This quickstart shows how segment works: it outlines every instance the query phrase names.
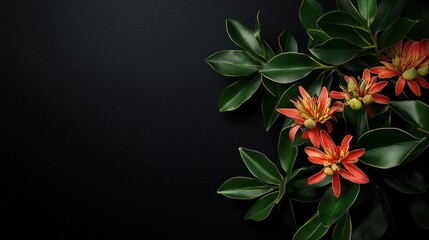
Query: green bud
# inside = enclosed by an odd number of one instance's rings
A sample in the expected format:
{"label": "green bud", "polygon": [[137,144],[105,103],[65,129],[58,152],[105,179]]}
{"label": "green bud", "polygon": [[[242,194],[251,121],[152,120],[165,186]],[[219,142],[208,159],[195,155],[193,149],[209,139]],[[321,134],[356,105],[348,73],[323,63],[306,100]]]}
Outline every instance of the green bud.
{"label": "green bud", "polygon": [[418,76],[424,77],[428,75],[429,71],[429,66],[427,65],[428,66],[418,68],[417,71]]}
{"label": "green bud", "polygon": [[311,130],[312,129],[316,128],[316,124],[315,121],[309,118],[310,119],[308,119],[304,121],[304,125],[306,128]]}
{"label": "green bud", "polygon": [[333,170],[329,167],[325,167],[324,170],[325,174],[331,176],[333,175]]}
{"label": "green bud", "polygon": [[347,87],[349,91],[356,90],[358,87],[357,83],[351,78],[350,77],[347,85]]}
{"label": "green bud", "polygon": [[404,72],[403,71],[402,77],[406,80],[414,80],[417,76],[417,71],[414,67],[410,69],[409,69]]}
{"label": "green bud", "polygon": [[352,99],[348,102],[348,104],[353,110],[357,110],[361,109],[362,105],[362,103],[357,99],[354,98]]}
{"label": "green bud", "polygon": [[363,99],[363,103],[366,105],[367,105],[371,104],[374,100],[372,96],[373,95],[365,95]]}
{"label": "green bud", "polygon": [[350,97],[346,94],[345,94],[344,98],[346,102],[349,102],[350,101]]}

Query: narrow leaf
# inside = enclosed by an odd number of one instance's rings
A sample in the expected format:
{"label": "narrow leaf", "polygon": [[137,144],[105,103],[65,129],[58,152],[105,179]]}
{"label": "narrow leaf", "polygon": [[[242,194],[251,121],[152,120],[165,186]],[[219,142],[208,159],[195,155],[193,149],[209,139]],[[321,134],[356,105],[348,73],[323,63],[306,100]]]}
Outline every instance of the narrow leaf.
{"label": "narrow leaf", "polygon": [[402,118],[414,126],[423,130],[429,132],[429,123],[428,119],[429,113],[429,105],[423,102],[416,100],[406,100],[402,101],[394,101],[390,102],[389,106]]}
{"label": "narrow leaf", "polygon": [[264,196],[259,199],[254,203],[253,204],[247,212],[244,218],[246,220],[262,221],[263,220],[268,217],[272,210],[275,204],[275,202],[277,198],[278,193],[277,191],[268,194]]}
{"label": "narrow leaf", "polygon": [[297,225],[295,216],[294,211],[293,204],[291,200],[292,199],[287,199],[287,200],[280,202],[278,206],[280,206],[278,208],[284,223],[285,223],[288,228],[295,231],[297,229]]}
{"label": "narrow leaf", "polygon": [[380,47],[380,49],[386,49],[391,47],[402,40],[407,34],[410,30],[418,21],[412,20],[404,17],[399,19],[399,20],[384,31],[383,32],[380,37],[378,42]]}
{"label": "narrow leaf", "polygon": [[331,39],[319,45],[314,46],[310,49],[309,49],[311,53],[319,59],[326,63],[334,65],[340,65],[345,63],[349,61],[354,58],[354,57],[365,50],[343,39]]}
{"label": "narrow leaf", "polygon": [[244,76],[248,75],[257,71],[261,68],[261,64],[253,59],[242,50],[224,50],[215,53],[208,57],[206,61],[211,67],[219,73],[225,76],[232,77],[240,76]]}
{"label": "narrow leaf", "polygon": [[379,5],[378,5],[376,18],[374,20],[373,25],[376,33],[384,30],[388,27],[396,22],[400,17],[405,5],[406,0],[382,0]]}
{"label": "narrow leaf", "polygon": [[324,11],[322,7],[318,1],[314,0],[302,0],[301,5],[299,11],[299,18],[302,25],[306,30],[309,29],[318,29],[317,22],[317,21],[324,13]]}
{"label": "narrow leaf", "polygon": [[260,61],[264,61],[264,52],[263,48],[259,43],[255,36],[255,32],[242,25],[239,21],[232,19],[226,19],[226,28],[228,35],[233,42],[244,50],[254,59]]}
{"label": "narrow leaf", "polygon": [[349,212],[347,210],[338,220],[333,231],[331,240],[350,240],[352,235],[352,224]]}
{"label": "narrow leaf", "polygon": [[359,11],[360,13],[367,22],[367,26],[369,27],[374,20],[376,16],[377,12],[377,1],[375,0],[358,0],[358,5]]}
{"label": "narrow leaf", "polygon": [[279,137],[277,149],[278,149],[278,156],[282,167],[284,171],[288,174],[290,174],[293,168],[294,163],[298,153],[298,148],[295,146],[293,144],[289,137],[289,132],[290,128],[285,128],[287,129],[282,129],[282,130]]}
{"label": "narrow leaf", "polygon": [[298,47],[296,39],[294,38],[289,29],[286,29],[279,35],[278,40],[278,45],[280,52],[298,52]]}
{"label": "narrow leaf", "polygon": [[329,228],[329,226],[324,226],[322,223],[318,213],[317,213],[300,227],[295,233],[293,237],[293,240],[303,240],[301,239],[310,240],[316,240],[320,239],[328,232]]}
{"label": "narrow leaf", "polygon": [[257,151],[240,147],[239,150],[241,156],[244,162],[248,169],[254,176],[262,181],[270,184],[279,185],[282,179],[282,177],[277,168],[275,164],[268,159],[265,155]]}
{"label": "narrow leaf", "polygon": [[368,131],[368,124],[366,110],[365,106],[363,107],[359,110],[354,110],[349,106],[344,106],[343,111],[343,115],[346,122],[347,129],[349,133],[350,133],[358,139],[362,134]]}
{"label": "narrow leaf", "polygon": [[222,112],[235,110],[236,109],[253,96],[253,95],[258,89],[261,83],[261,76],[250,75],[244,77],[240,79],[234,83],[228,86],[222,91],[219,102],[219,110]]}
{"label": "narrow leaf", "polygon": [[358,9],[358,5],[357,0],[337,0],[337,8],[342,11],[346,12],[350,14],[363,23],[364,23],[364,21]]}
{"label": "narrow leaf", "polygon": [[259,197],[275,189],[277,186],[270,185],[253,178],[243,177],[234,177],[229,179],[222,184],[217,191],[217,193],[232,199],[247,200],[254,199]]}

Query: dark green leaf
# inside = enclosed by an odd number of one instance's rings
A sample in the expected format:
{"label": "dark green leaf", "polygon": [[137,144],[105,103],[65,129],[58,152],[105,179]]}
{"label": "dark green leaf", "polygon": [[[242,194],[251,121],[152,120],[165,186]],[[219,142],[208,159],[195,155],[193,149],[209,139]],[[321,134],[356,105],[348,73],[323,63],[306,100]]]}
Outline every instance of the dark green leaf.
{"label": "dark green leaf", "polygon": [[374,20],[376,16],[377,12],[377,1],[375,0],[358,0],[358,5],[359,11],[360,13],[367,22],[367,26],[369,27]]}
{"label": "dark green leaf", "polygon": [[286,200],[281,202],[280,202],[278,206],[280,206],[278,208],[284,223],[285,223],[288,228],[292,230],[296,230],[297,228],[293,205],[292,206],[292,201],[289,199]]}
{"label": "dark green leaf", "polygon": [[352,230],[352,224],[349,212],[347,210],[338,220],[333,231],[331,240],[350,240],[352,235],[351,236]]}
{"label": "dark green leaf", "polygon": [[309,240],[316,240],[320,239],[326,234],[329,229],[329,227],[323,226],[323,225],[318,214],[317,213],[300,227],[295,233],[293,237],[293,240],[304,240],[302,239]]}
{"label": "dark green leaf", "polygon": [[293,183],[296,187],[301,188],[320,188],[326,186],[332,182],[332,177],[328,176],[321,181],[317,183],[313,184],[308,184],[308,178],[295,180]]}
{"label": "dark green leaf", "polygon": [[285,194],[286,190],[287,179],[285,178],[283,178],[279,186],[279,192],[276,202],[276,204],[280,202],[281,201],[284,194]]}
{"label": "dark green leaf", "polygon": [[244,218],[244,219],[248,220],[261,221],[268,217],[272,210],[275,204],[276,198],[277,200],[278,191],[275,192],[271,193],[270,193],[264,196],[259,199],[254,203],[253,204],[247,212]]}
{"label": "dark green leaf", "polygon": [[378,6],[377,10],[377,14],[373,24],[376,33],[384,30],[388,27],[396,22],[400,17],[402,12],[405,5],[406,0],[382,0]]}
{"label": "dark green leaf", "polygon": [[349,106],[345,105],[343,109],[343,115],[347,125],[347,131],[358,139],[362,134],[368,131],[368,126],[367,115],[365,106],[364,106],[359,110],[354,110]]}
{"label": "dark green leaf", "polygon": [[358,5],[357,0],[337,0],[337,6],[339,10],[346,12],[350,14],[363,23],[365,23],[358,9]]}
{"label": "dark green leaf", "polygon": [[267,91],[273,96],[275,97],[279,97],[284,92],[285,88],[286,87],[282,84],[277,83],[270,80],[262,76],[262,83]]}
{"label": "dark green leaf", "polygon": [[402,193],[407,194],[416,194],[425,192],[427,187],[424,177],[421,173],[415,170],[409,170],[399,169],[391,172],[387,175],[383,177],[383,181],[389,186],[394,189]]}
{"label": "dark green leaf", "polygon": [[357,197],[360,189],[360,185],[354,183],[348,182],[342,182],[341,193],[338,198],[334,195],[332,187],[328,188],[323,196],[320,201],[318,206],[319,214],[321,221],[324,226],[329,226],[337,221],[349,208],[353,204]]}
{"label": "dark green leaf", "polygon": [[262,100],[262,110],[263,120],[266,132],[267,131],[269,131],[280,114],[280,113],[276,111],[276,108],[278,104],[280,97],[278,97],[274,96],[267,92],[266,92]]}
{"label": "dark green leaf", "polygon": [[299,12],[299,18],[302,25],[306,30],[309,29],[318,29],[317,22],[317,21],[324,13],[324,11],[322,7],[318,1],[314,0],[302,0],[302,1]]}
{"label": "dark green leaf", "polygon": [[421,141],[412,151],[403,162],[403,164],[412,161],[418,157],[426,150],[429,145],[429,138],[427,137],[426,137],[421,140]]}
{"label": "dark green leaf", "polygon": [[354,58],[354,57],[365,50],[343,39],[330,39],[319,45],[314,46],[310,49],[309,49],[311,53],[319,59],[327,63],[334,65],[340,65],[345,63],[349,61]]}
{"label": "dark green leaf", "polygon": [[222,184],[217,191],[217,193],[232,199],[247,200],[254,199],[259,197],[275,189],[276,186],[266,184],[258,180],[253,178],[243,177],[234,177],[229,179]]}
{"label": "dark green leaf", "polygon": [[314,47],[315,46],[322,44],[330,39],[331,39],[331,37],[321,30],[311,29],[310,30],[309,28],[308,33],[310,37],[308,40],[308,44],[307,44],[309,49]]}
{"label": "dark green leaf", "polygon": [[288,52],[289,53],[283,53],[276,56],[267,63],[260,71],[262,75],[272,80],[279,83],[289,83],[294,82],[306,76],[311,72],[316,69],[321,68],[320,64],[312,58],[305,54]]}
{"label": "dark green leaf", "polygon": [[295,201],[299,202],[306,203],[314,202],[319,200],[321,195],[319,189],[314,188],[300,189],[294,188],[293,191],[289,192],[288,191],[288,196]]}
{"label": "dark green leaf", "polygon": [[386,49],[391,47],[402,40],[407,34],[410,30],[418,21],[412,20],[404,17],[399,19],[399,20],[384,31],[383,32],[380,37],[378,43],[380,47],[380,49]]}
{"label": "dark green leaf", "polygon": [[261,83],[261,75],[254,76],[256,75],[250,75],[244,77],[240,79],[234,83],[228,86],[222,91],[219,102],[219,110],[222,112],[235,110],[239,107],[252,96],[258,89]]}
{"label": "dark green leaf", "polygon": [[402,118],[414,126],[424,130],[425,131],[429,132],[429,123],[428,119],[429,115],[429,106],[423,102],[416,100],[406,100],[402,101],[391,101],[389,105],[393,110],[395,112]]}
{"label": "dark green leaf", "polygon": [[242,50],[224,50],[215,53],[208,57],[206,61],[211,67],[219,73],[225,76],[231,77],[240,76],[244,76],[248,75],[257,71],[261,68],[261,64],[253,59]]}
{"label": "dark green leaf", "polygon": [[422,140],[417,139],[408,133],[398,128],[378,128],[380,129],[371,130],[363,134],[358,140],[357,144],[358,148],[365,148],[365,154],[360,159],[361,162],[374,167],[385,169],[400,165]]}
{"label": "dark green leaf", "polygon": [[264,51],[263,46],[260,45],[258,41],[255,37],[255,33],[251,30],[244,26],[236,20],[232,19],[226,19],[226,28],[228,35],[233,42],[244,50],[254,59],[260,61],[264,61]]}
{"label": "dark green leaf", "polygon": [[257,151],[240,147],[239,150],[241,156],[244,162],[248,169],[254,176],[262,181],[270,184],[279,185],[282,179],[282,177],[277,168],[275,164],[268,159],[265,155]]}
{"label": "dark green leaf", "polygon": [[427,195],[419,195],[415,197],[411,203],[410,208],[411,214],[413,218],[417,223],[419,226],[427,230],[429,230],[429,199]]}
{"label": "dark green leaf", "polygon": [[278,40],[278,44],[280,52],[298,52],[298,46],[296,40],[291,33],[292,32],[288,29],[286,29],[279,35]]}
{"label": "dark green leaf", "polygon": [[[379,239],[383,236],[387,229],[389,222],[390,213],[390,209],[387,198],[383,192],[379,187],[375,187],[372,192],[369,199],[367,199],[366,203],[370,210],[367,216],[362,220],[364,221],[353,228],[352,237],[353,240],[368,239]],[[359,213],[362,214],[362,212]]]}
{"label": "dark green leaf", "polygon": [[284,171],[288,174],[290,174],[293,168],[294,163],[298,153],[298,148],[295,146],[293,144],[289,137],[289,132],[290,128],[286,128],[288,129],[282,129],[281,133],[280,134],[277,148],[278,150],[278,156],[282,167]]}

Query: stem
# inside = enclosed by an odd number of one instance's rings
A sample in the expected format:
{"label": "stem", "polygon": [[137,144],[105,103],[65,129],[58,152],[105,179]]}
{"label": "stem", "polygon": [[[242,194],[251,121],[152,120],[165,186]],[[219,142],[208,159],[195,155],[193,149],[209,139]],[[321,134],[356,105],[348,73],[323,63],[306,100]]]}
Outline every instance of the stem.
{"label": "stem", "polygon": [[378,47],[377,36],[377,32],[373,34],[370,27],[368,29],[368,33],[369,33],[371,38],[373,42],[373,45],[372,46],[368,46],[368,48],[374,48],[376,55],[379,61],[380,59],[380,55],[381,55],[380,51]]}

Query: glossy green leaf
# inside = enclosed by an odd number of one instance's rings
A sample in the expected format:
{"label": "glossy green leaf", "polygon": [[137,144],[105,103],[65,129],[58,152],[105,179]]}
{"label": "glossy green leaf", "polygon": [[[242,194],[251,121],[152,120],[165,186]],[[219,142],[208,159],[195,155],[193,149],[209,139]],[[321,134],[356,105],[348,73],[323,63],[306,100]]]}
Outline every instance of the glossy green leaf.
{"label": "glossy green leaf", "polygon": [[360,189],[360,185],[346,181],[342,181],[341,192],[340,196],[338,198],[334,195],[332,187],[328,188],[323,196],[320,201],[318,206],[319,214],[321,221],[324,226],[329,226],[336,222],[349,208],[353,204],[357,197]]}
{"label": "glossy green leaf", "polygon": [[233,42],[244,50],[254,59],[260,61],[264,61],[264,51],[263,46],[261,46],[255,36],[255,32],[242,25],[239,21],[232,19],[226,19],[226,28],[228,35]]}
{"label": "glossy green leaf", "polygon": [[314,0],[302,0],[301,5],[299,11],[299,18],[302,25],[306,30],[309,29],[316,29],[318,28],[317,24],[317,20],[324,14],[324,11],[322,7],[318,1]]}
{"label": "glossy green leaf", "polygon": [[390,187],[394,189],[399,192],[406,194],[412,194],[425,193],[427,186],[427,184],[423,175],[419,172],[415,170],[411,169],[412,170],[404,169],[398,169],[392,171],[388,174],[383,177],[383,181]]}
{"label": "glossy green leaf", "polygon": [[428,137],[424,137],[420,142],[412,151],[403,162],[403,164],[409,162],[410,162],[416,159],[428,148],[429,144],[429,139]]}
{"label": "glossy green leaf", "polygon": [[362,19],[362,17],[358,9],[358,5],[357,0],[337,0],[337,8],[342,11],[346,12],[350,14],[363,23],[364,23],[364,19]]}
{"label": "glossy green leaf", "polygon": [[366,216],[361,223],[357,224],[353,227],[352,239],[380,239],[385,233],[388,227],[389,223],[390,213],[390,209],[387,198],[383,192],[379,187],[375,187],[371,193],[370,197],[365,201],[366,205],[369,209],[369,213]]}
{"label": "glossy green leaf", "polygon": [[328,232],[329,228],[329,226],[324,226],[322,223],[318,213],[317,213],[312,217],[299,228],[295,233],[293,237],[293,240],[316,240],[320,239]]}
{"label": "glossy green leaf", "polygon": [[279,35],[278,40],[278,45],[280,52],[298,52],[298,47],[296,39],[294,38],[289,29],[286,29]]}
{"label": "glossy green leaf", "polygon": [[276,204],[280,202],[282,200],[284,193],[285,195],[286,189],[287,179],[285,178],[283,178],[279,186],[279,192],[276,202]]}
{"label": "glossy green leaf", "polygon": [[423,8],[418,4],[408,4],[408,5],[405,9],[404,13],[403,13],[405,17],[408,17],[412,19],[419,19],[419,22],[414,25],[407,35],[407,38],[409,38],[416,41],[420,41],[422,39],[429,38],[429,28],[426,26],[429,26],[429,8]]}
{"label": "glossy green leaf", "polygon": [[369,27],[374,20],[376,16],[377,12],[377,0],[358,0],[358,5],[359,11],[360,13],[367,22],[367,26]]}
{"label": "glossy green leaf", "polygon": [[351,134],[356,137],[357,140],[363,133],[364,133],[368,131],[368,127],[367,114],[365,106],[364,106],[359,110],[354,110],[349,106],[345,105],[343,109],[343,115],[346,122],[347,128],[347,132]]}
{"label": "glossy green leaf", "polygon": [[386,49],[391,47],[402,40],[407,34],[410,30],[418,21],[412,20],[404,17],[399,19],[399,20],[384,31],[383,32],[380,37],[378,43],[380,47],[380,49]]}
{"label": "glossy green leaf", "polygon": [[267,194],[259,199],[254,203],[252,205],[245,215],[244,219],[247,220],[261,221],[268,217],[272,210],[275,205],[276,199],[277,199],[278,191]]}
{"label": "glossy green leaf", "polygon": [[289,192],[288,191],[288,196],[295,201],[303,203],[308,203],[315,202],[319,200],[321,196],[319,189],[315,188],[300,189],[294,188],[293,191]]}
{"label": "glossy green leaf", "polygon": [[211,67],[219,73],[225,76],[231,77],[240,76],[244,76],[248,75],[257,71],[261,68],[261,64],[253,59],[242,50],[224,50],[215,53],[208,57],[206,61]]}
{"label": "glossy green leaf", "polygon": [[365,148],[365,154],[360,159],[361,162],[374,167],[385,169],[401,165],[402,163],[407,157],[422,140],[416,138],[403,130],[396,128],[380,128],[378,129],[371,130],[363,134],[358,140],[357,144],[358,148]]}
{"label": "glossy green leaf", "polygon": [[352,235],[352,224],[349,212],[347,210],[338,220],[333,231],[331,240],[350,240]]}
{"label": "glossy green leaf", "polygon": [[267,92],[266,92],[263,97],[261,106],[262,110],[263,120],[266,132],[267,131],[269,131],[277,119],[279,117],[280,113],[276,111],[276,107],[280,98],[280,97],[273,96],[273,95]]}
{"label": "glossy green leaf", "polygon": [[285,88],[286,87],[282,84],[277,83],[270,80],[262,76],[262,83],[265,88],[271,95],[275,97],[279,97],[284,92]]}
{"label": "glossy green leaf", "polygon": [[276,56],[272,59],[265,65],[259,71],[262,75],[270,79],[275,82],[282,83],[291,83],[303,78],[311,72],[316,69],[321,68],[320,64],[312,58],[305,54],[288,52],[289,53],[283,53]]}
{"label": "glossy green leaf", "polygon": [[276,188],[276,186],[267,184],[258,180],[253,178],[243,177],[238,177],[231,178],[226,181],[218,188],[217,193],[232,199],[247,200],[254,199],[266,194],[270,192]]}
{"label": "glossy green leaf", "polygon": [[277,149],[278,151],[278,155],[280,162],[281,165],[284,171],[288,174],[290,174],[293,168],[294,163],[298,153],[298,148],[295,146],[293,144],[289,137],[289,132],[290,128],[286,128],[288,129],[282,129],[282,130],[279,137]]}
{"label": "glossy green leaf", "polygon": [[257,75],[250,75],[244,77],[240,79],[234,83],[226,87],[222,92],[220,96],[219,105],[219,110],[222,112],[231,111],[236,109],[253,96],[253,95],[258,89],[261,83],[261,76]]}
{"label": "glossy green leaf", "polygon": [[410,208],[411,214],[416,223],[421,227],[427,230],[429,230],[429,199],[427,195],[428,194],[424,195],[419,195],[415,197],[412,201],[410,205]]}
{"label": "glossy green leaf", "polygon": [[369,46],[372,45],[372,41],[367,31],[362,23],[352,15],[346,12],[335,10],[325,14],[318,20],[318,24],[321,29],[328,35],[332,38],[339,38],[348,40],[348,41],[361,47]]}
{"label": "glossy green leaf", "polygon": [[297,228],[297,225],[294,211],[293,204],[291,200],[292,199],[288,199],[283,201],[278,204],[278,209],[283,221],[289,229],[294,230],[298,229]]}
{"label": "glossy green leaf", "polygon": [[270,184],[279,185],[282,179],[282,177],[276,165],[267,158],[263,153],[253,150],[241,147],[240,146],[239,151],[241,156],[244,162],[248,169],[252,174],[254,176],[262,181]]}
{"label": "glossy green leaf", "polygon": [[424,130],[425,131],[429,132],[429,123],[428,119],[429,115],[429,105],[423,102],[416,100],[406,100],[402,101],[392,101],[388,104],[393,110],[395,112],[402,118],[414,126]]}
{"label": "glossy green leaf", "polygon": [[354,58],[354,57],[365,50],[351,43],[344,39],[331,39],[319,45],[314,46],[310,49],[309,49],[311,53],[319,59],[326,63],[334,65],[340,65],[345,63],[349,61]]}
{"label": "glossy green leaf", "polygon": [[405,5],[406,0],[382,0],[378,6],[377,10],[377,14],[375,19],[373,23],[373,27],[375,30],[375,32],[379,32],[384,30],[388,27],[396,22],[400,17]]}
{"label": "glossy green leaf", "polygon": [[307,44],[309,49],[313,48],[315,46],[322,44],[330,39],[331,39],[331,37],[327,35],[324,31],[315,29],[308,29],[308,33],[310,37],[309,39],[308,37],[308,44]]}

